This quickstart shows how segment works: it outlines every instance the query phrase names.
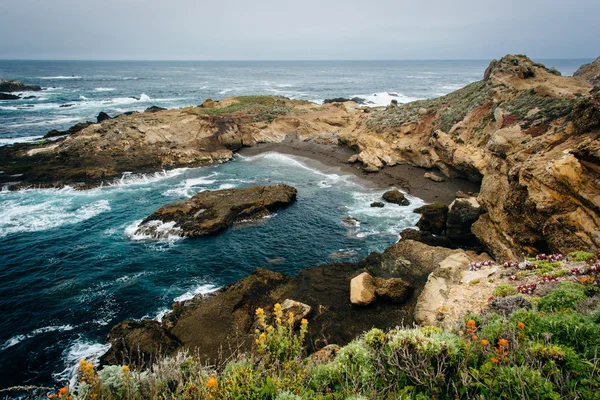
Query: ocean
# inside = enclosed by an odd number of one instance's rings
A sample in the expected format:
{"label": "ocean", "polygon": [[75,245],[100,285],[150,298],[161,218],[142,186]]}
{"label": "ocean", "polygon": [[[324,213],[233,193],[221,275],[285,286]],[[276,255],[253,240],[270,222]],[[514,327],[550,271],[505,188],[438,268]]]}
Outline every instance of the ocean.
{"label": "ocean", "polygon": [[[389,205],[382,209],[368,206],[381,197],[383,190],[334,168],[300,157],[266,152],[255,156],[235,156],[230,163],[209,167],[160,171],[149,175],[127,174],[104,187],[81,192],[70,188],[0,192],[0,389],[21,384],[60,385],[70,380],[80,359],[96,360],[107,348],[105,336],[113,325],[125,319],[160,319],[173,303],[230,284],[261,267],[292,275],[309,266],[338,261],[356,261],[373,251],[381,251],[398,240],[398,232],[415,224],[418,216],[411,211],[424,202],[412,196],[409,208]],[[202,104],[205,99],[250,94],[270,94],[319,102],[332,97],[363,97],[371,106],[386,105],[393,99],[403,102],[443,95],[481,78],[489,61],[376,61],[184,62],[0,61],[0,77],[42,86],[47,90],[22,94],[36,98],[14,101],[0,101],[0,145],[37,140],[51,129],[65,129],[78,122],[94,119],[101,110],[113,116],[127,111],[141,111],[153,105],[168,108]],[[298,188],[298,202],[257,223],[238,225],[218,235],[206,238],[157,240],[135,235],[135,225],[160,206],[171,201],[188,198],[200,191],[283,183]],[[539,60],[568,76],[588,60]]]}

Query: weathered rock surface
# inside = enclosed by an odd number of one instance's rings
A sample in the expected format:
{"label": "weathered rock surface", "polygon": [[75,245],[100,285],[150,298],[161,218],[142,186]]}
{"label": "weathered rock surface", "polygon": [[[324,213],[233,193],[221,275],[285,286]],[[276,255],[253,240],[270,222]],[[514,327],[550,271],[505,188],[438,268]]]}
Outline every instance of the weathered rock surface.
{"label": "weathered rock surface", "polygon": [[407,199],[406,198],[404,194],[398,190],[392,190],[385,192],[383,195],[383,199],[389,203],[397,204],[402,206],[406,206],[410,204],[409,200]]}
{"label": "weathered rock surface", "polygon": [[99,113],[97,117],[97,123],[101,123],[107,120],[113,119],[107,113],[102,111],[102,112]]}
{"label": "weathered rock surface", "polygon": [[476,198],[473,197],[469,198],[460,198],[455,200],[449,207],[446,224],[446,236],[454,243],[465,245],[477,245],[477,237],[471,232],[471,228],[474,222],[476,222],[483,211]]}
{"label": "weathered rock surface", "polygon": [[418,208],[413,211],[416,213],[421,214],[421,217],[417,223],[417,226],[420,230],[429,232],[436,235],[442,234],[446,229],[446,224],[448,213],[448,206],[440,203],[433,203]]}
{"label": "weathered rock surface", "polygon": [[477,200],[484,212],[470,230],[496,258],[515,259],[525,253],[556,252],[600,248],[600,184],[600,161],[598,97],[591,83],[577,77],[564,77],[524,56],[508,55],[489,65],[482,80],[443,97],[384,108],[365,109],[351,102],[321,105],[275,97],[253,96],[222,99],[211,106],[133,114],[95,124],[56,143],[7,146],[0,148],[0,184],[7,185],[11,176],[19,175],[20,182],[9,184],[13,190],[33,184],[44,187],[68,184],[81,188],[92,187],[119,177],[124,171],[145,172],[187,166],[197,166],[227,161],[235,150],[263,142],[281,142],[290,134],[304,140],[316,140],[326,134],[354,150],[363,170],[374,173],[391,166],[403,164],[438,170],[447,178],[460,177],[482,184]]}
{"label": "weathered rock surface", "polygon": [[44,137],[44,138],[48,138],[71,135],[80,131],[84,129],[93,124],[94,123],[88,122],[82,122],[84,123],[79,123],[71,127],[65,131],[52,130],[47,133]]}
{"label": "weathered rock surface", "polygon": [[445,180],[445,178],[434,173],[428,172],[427,171],[424,175],[424,177],[431,180],[435,182],[444,182]]}
{"label": "weathered rock surface", "polygon": [[580,67],[574,74],[573,76],[578,77],[585,80],[593,85],[600,85],[600,56],[596,60],[591,63],[585,64]]}
{"label": "weathered rock surface", "polygon": [[361,306],[368,305],[374,302],[376,298],[376,287],[374,282],[373,277],[366,272],[364,272],[351,280],[350,285],[350,300],[351,304]]}
{"label": "weathered rock surface", "polygon": [[441,235],[436,236],[429,232],[426,231],[409,228],[404,230],[400,233],[401,239],[399,240],[411,240],[420,242],[426,244],[430,246],[437,246],[449,248],[455,248],[457,247],[448,237]]}
{"label": "weathered rock surface", "polygon": [[43,89],[39,86],[35,85],[27,85],[17,80],[8,80],[0,79],[0,92],[10,93],[13,92],[36,91],[40,91]]}
{"label": "weathered rock surface", "polygon": [[260,219],[265,217],[275,210],[288,205],[296,200],[297,190],[289,185],[273,185],[271,186],[259,186],[241,189],[231,189],[200,192],[187,200],[175,202],[162,207],[144,220],[136,230],[136,234],[160,238],[164,238],[173,235],[191,237],[215,234],[225,229],[235,223]]}

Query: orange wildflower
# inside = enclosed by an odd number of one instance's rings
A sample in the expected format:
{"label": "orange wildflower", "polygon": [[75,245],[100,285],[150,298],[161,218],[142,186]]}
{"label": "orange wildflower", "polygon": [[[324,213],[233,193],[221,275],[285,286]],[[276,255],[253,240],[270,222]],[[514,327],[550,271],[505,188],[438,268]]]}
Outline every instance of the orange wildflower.
{"label": "orange wildflower", "polygon": [[508,347],[509,343],[506,339],[499,339],[498,344],[499,346],[504,348]]}
{"label": "orange wildflower", "polygon": [[64,387],[58,390],[58,394],[59,396],[63,396],[67,394],[68,394],[68,388]]}
{"label": "orange wildflower", "polygon": [[497,364],[499,361],[499,359],[494,357],[490,359],[492,360],[491,361],[495,364]]}
{"label": "orange wildflower", "polygon": [[521,330],[525,328],[525,324],[522,322],[518,322],[517,327],[517,328]]}
{"label": "orange wildflower", "polygon": [[207,386],[210,391],[211,389],[211,391],[216,389],[218,385],[218,382],[216,377],[210,377],[207,381]]}
{"label": "orange wildflower", "polygon": [[484,339],[482,341],[481,339],[481,344],[482,346],[486,346],[489,345],[489,341]]}

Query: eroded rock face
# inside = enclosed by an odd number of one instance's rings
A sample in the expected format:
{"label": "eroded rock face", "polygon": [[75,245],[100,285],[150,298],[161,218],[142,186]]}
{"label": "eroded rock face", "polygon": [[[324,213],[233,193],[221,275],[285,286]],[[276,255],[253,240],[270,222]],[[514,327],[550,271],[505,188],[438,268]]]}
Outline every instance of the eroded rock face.
{"label": "eroded rock face", "polygon": [[474,196],[469,198],[460,198],[455,200],[450,206],[448,212],[446,224],[446,236],[454,243],[465,245],[477,245],[477,238],[471,231],[472,224],[477,221],[482,212],[481,207]]}
{"label": "eroded rock face", "polygon": [[160,208],[141,223],[135,234],[151,236],[157,238],[165,238],[171,235],[190,237],[209,235],[217,233],[237,222],[250,221],[266,217],[274,210],[288,205],[295,201],[297,193],[296,189],[287,185],[275,185],[271,186],[260,186],[242,189],[231,189],[212,191],[205,191],[197,194],[190,199],[169,204]]}
{"label": "eroded rock face", "polygon": [[422,206],[414,210],[415,213],[421,214],[421,217],[417,223],[417,226],[420,230],[429,232],[436,235],[442,234],[446,229],[446,222],[448,214],[448,206],[440,203],[435,203]]}
{"label": "eroded rock face", "polygon": [[594,85],[600,85],[600,56],[596,60],[591,63],[582,65],[574,74],[573,76],[581,78]]}

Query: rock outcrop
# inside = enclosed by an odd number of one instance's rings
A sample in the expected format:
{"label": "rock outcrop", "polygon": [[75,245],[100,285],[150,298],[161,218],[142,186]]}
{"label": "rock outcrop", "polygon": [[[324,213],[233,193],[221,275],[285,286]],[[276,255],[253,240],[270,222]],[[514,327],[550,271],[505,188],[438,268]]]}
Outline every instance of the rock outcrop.
{"label": "rock outcrop", "polygon": [[17,95],[8,94],[4,93],[0,93],[0,100],[20,100],[21,98]]}
{"label": "rock outcrop", "polygon": [[0,92],[9,93],[15,92],[36,91],[41,91],[42,89],[39,85],[27,85],[17,80],[8,80],[0,79]]}
{"label": "rock outcrop", "polygon": [[591,63],[585,64],[580,67],[574,74],[573,76],[583,79],[592,84],[596,86],[600,85],[600,56],[596,60]]}
{"label": "rock outcrop", "polygon": [[136,234],[158,238],[165,238],[171,235],[194,237],[215,234],[225,229],[235,223],[250,221],[266,217],[273,211],[290,204],[296,200],[297,190],[289,185],[259,186],[241,189],[230,189],[200,192],[189,199],[172,203],[162,207],[144,220],[137,229]]}
{"label": "rock outcrop", "polygon": [[409,200],[407,199],[406,198],[404,194],[398,190],[391,190],[389,191],[388,191],[383,194],[383,198],[386,202],[403,206],[406,206],[410,204]]}

